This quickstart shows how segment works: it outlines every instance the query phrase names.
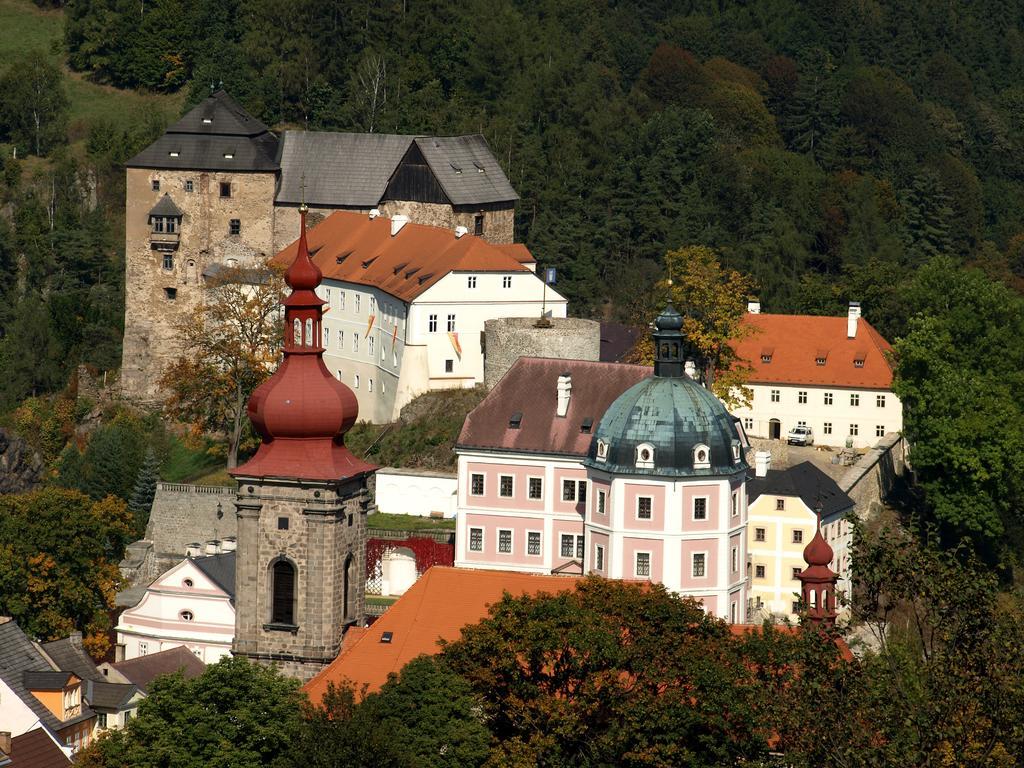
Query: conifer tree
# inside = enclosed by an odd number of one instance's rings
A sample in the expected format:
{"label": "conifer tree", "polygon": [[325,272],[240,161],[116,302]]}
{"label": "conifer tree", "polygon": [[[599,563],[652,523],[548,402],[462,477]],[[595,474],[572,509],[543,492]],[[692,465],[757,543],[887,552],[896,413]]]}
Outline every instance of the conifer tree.
{"label": "conifer tree", "polygon": [[145,530],[153,504],[157,484],[159,477],[160,463],[155,454],[151,445],[146,452],[144,460],[139,470],[131,496],[128,503],[128,507],[133,516],[136,532],[141,535]]}
{"label": "conifer tree", "polygon": [[916,175],[909,190],[904,194],[902,202],[904,211],[905,237],[908,254],[918,263],[924,263],[940,255],[949,255],[951,248],[950,232],[953,213],[949,198],[935,173],[925,170]]}

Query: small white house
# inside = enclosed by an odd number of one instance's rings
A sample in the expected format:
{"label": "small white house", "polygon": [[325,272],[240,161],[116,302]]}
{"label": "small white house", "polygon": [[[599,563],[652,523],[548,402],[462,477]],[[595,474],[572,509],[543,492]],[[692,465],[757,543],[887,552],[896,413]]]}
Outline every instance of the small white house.
{"label": "small white house", "polygon": [[150,584],[140,602],[122,613],[116,628],[119,659],[131,659],[185,645],[203,663],[210,664],[230,654],[235,628],[235,554],[234,550],[203,556],[189,556]]}

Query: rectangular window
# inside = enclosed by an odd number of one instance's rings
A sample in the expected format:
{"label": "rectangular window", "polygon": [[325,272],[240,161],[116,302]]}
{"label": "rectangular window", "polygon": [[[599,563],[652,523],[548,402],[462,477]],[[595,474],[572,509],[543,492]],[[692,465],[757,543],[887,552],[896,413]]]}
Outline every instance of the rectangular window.
{"label": "rectangular window", "polygon": [[166,300],[172,301],[176,300],[177,294],[177,289],[172,287],[165,287],[164,290]]}
{"label": "rectangular window", "polygon": [[512,287],[512,276],[503,276],[502,281],[502,289],[508,289]]}
{"label": "rectangular window", "polygon": [[359,333],[353,333],[352,344],[352,352],[359,352]]}
{"label": "rectangular window", "polygon": [[708,499],[704,497],[698,497],[693,500],[693,520],[707,520],[707,509]]}
{"label": "rectangular window", "polygon": [[833,393],[829,392],[825,392],[823,395],[823,399],[824,405],[833,405]]}
{"label": "rectangular window", "polygon": [[572,480],[563,480],[562,501],[576,501],[576,481]]}
{"label": "rectangular window", "polygon": [[376,310],[376,299],[374,296],[370,296],[368,300],[369,310],[369,314],[375,314]]}
{"label": "rectangular window", "polygon": [[541,532],[528,532],[527,537],[527,555],[539,556],[541,553]]}
{"label": "rectangular window", "polygon": [[498,534],[498,552],[504,554],[510,554],[512,551],[512,531],[508,529],[499,529]]}
{"label": "rectangular window", "polygon": [[754,423],[752,418],[747,417],[743,419],[744,430],[749,431],[753,430]]}
{"label": "rectangular window", "polygon": [[562,534],[560,538],[560,555],[564,558],[569,558],[573,557],[574,552],[575,538],[572,534]]}
{"label": "rectangular window", "polygon": [[833,432],[833,427],[831,422],[824,422],[823,427],[823,433],[830,436]]}
{"label": "rectangular window", "polygon": [[160,181],[155,179],[153,180],[152,181],[152,191],[159,191],[160,189]]}
{"label": "rectangular window", "polygon": [[99,728],[103,729],[107,729],[107,715],[104,713],[97,713],[97,724]]}
{"label": "rectangular window", "polygon": [[637,502],[637,518],[643,520],[650,520],[652,517],[652,497],[638,497]]}
{"label": "rectangular window", "polygon": [[793,580],[798,580],[801,572],[803,568],[797,567],[793,567],[791,572]]}
{"label": "rectangular window", "polygon": [[785,498],[776,498],[776,510],[781,511],[785,510]]}
{"label": "rectangular window", "polygon": [[219,182],[219,194],[221,198],[231,198],[231,186],[230,182]]}
{"label": "rectangular window", "polygon": [[327,304],[329,309],[331,304],[332,292],[330,288],[325,288],[325,294],[324,298]]}
{"label": "rectangular window", "polygon": [[339,351],[343,351],[344,345],[344,330],[339,329],[337,333],[337,346]]}
{"label": "rectangular window", "polygon": [[780,402],[780,390],[776,389],[772,389],[770,392],[770,398],[771,402],[776,403]]}
{"label": "rectangular window", "polygon": [[344,310],[346,301],[346,292],[341,290],[339,299],[340,301],[340,310]]}
{"label": "rectangular window", "polygon": [[601,545],[596,545],[595,564],[595,569],[599,571],[604,571],[604,547]]}
{"label": "rectangular window", "polygon": [[651,573],[651,554],[644,552],[637,552],[635,555],[635,575],[638,577],[649,577]]}
{"label": "rectangular window", "polygon": [[798,404],[806,404],[808,399],[808,395],[807,391],[798,391]]}
{"label": "rectangular window", "polygon": [[354,389],[359,389],[360,385],[360,378],[359,374],[355,374],[354,377]]}
{"label": "rectangular window", "polygon": [[875,431],[876,437],[883,437],[885,434],[885,429],[884,425],[876,425],[876,429]]}
{"label": "rectangular window", "polygon": [[766,542],[766,528],[760,528],[755,528],[755,541],[760,542]]}
{"label": "rectangular window", "polygon": [[374,348],[375,340],[372,336],[367,338],[368,348],[368,354],[372,357],[374,354]]}
{"label": "rectangular window", "polygon": [[438,316],[435,314],[430,314],[428,317],[428,332],[433,333],[437,332],[437,326]]}
{"label": "rectangular window", "polygon": [[706,553],[694,553],[692,556],[692,575],[696,578],[701,578],[705,577],[706,569]]}
{"label": "rectangular window", "polygon": [[876,407],[881,408],[885,408],[886,404],[886,395],[876,395]]}
{"label": "rectangular window", "polygon": [[791,606],[792,610],[792,613],[799,613],[801,609],[801,601],[793,601]]}
{"label": "rectangular window", "polygon": [[850,403],[851,407],[859,406],[859,394],[851,393],[850,396]]}
{"label": "rectangular window", "polygon": [[602,515],[606,514],[606,494],[604,490],[599,490],[597,498],[597,513]]}
{"label": "rectangular window", "polygon": [[456,314],[448,314],[447,319],[447,332],[454,332],[456,329]]}
{"label": "rectangular window", "polygon": [[467,276],[467,288],[471,289],[475,289],[477,286],[477,276],[473,275]]}
{"label": "rectangular window", "polygon": [[454,367],[454,359],[445,359],[445,373],[453,373]]}
{"label": "rectangular window", "polygon": [[858,436],[859,432],[859,424],[850,424],[849,432],[850,436]]}
{"label": "rectangular window", "polygon": [[148,646],[147,642],[139,641],[138,646],[139,656],[143,656],[148,654]]}
{"label": "rectangular window", "polygon": [[731,513],[733,517],[737,516],[739,513],[739,499],[738,495],[735,491],[732,495],[731,503],[732,503]]}
{"label": "rectangular window", "polygon": [[185,180],[184,185],[184,191],[187,193],[192,193],[194,190],[194,185],[193,180],[189,179],[190,180]]}
{"label": "rectangular window", "polygon": [[229,223],[229,235],[240,235],[240,219],[231,219]]}
{"label": "rectangular window", "polygon": [[166,270],[172,270],[174,266],[174,262],[173,255],[169,254],[165,254],[163,257],[163,268]]}
{"label": "rectangular window", "polygon": [[164,217],[155,216],[152,221],[153,231],[156,233],[160,233],[164,232],[164,224],[165,220]]}
{"label": "rectangular window", "polygon": [[482,236],[484,232],[484,214],[478,214],[474,216],[474,236]]}
{"label": "rectangular window", "polygon": [[803,542],[803,531],[799,529],[795,529],[792,533],[792,543],[799,544]]}
{"label": "rectangular window", "polygon": [[528,481],[528,495],[530,499],[539,500],[543,498],[543,483],[542,478],[536,477],[531,477]]}
{"label": "rectangular window", "polygon": [[755,565],[755,578],[761,579],[765,578],[766,572],[766,567],[763,565]]}
{"label": "rectangular window", "polygon": [[578,483],[577,501],[580,503],[585,503],[587,499],[587,481],[580,480]]}
{"label": "rectangular window", "polygon": [[507,498],[511,498],[513,495],[513,489],[514,485],[513,476],[509,475],[500,475],[499,480],[499,496]]}
{"label": "rectangular window", "polygon": [[739,566],[738,547],[731,547],[731,562],[732,572],[735,573],[739,571]]}
{"label": "rectangular window", "polygon": [[806,420],[798,420],[797,425],[803,427],[807,426],[807,424]]}
{"label": "rectangular window", "polygon": [[577,559],[581,561],[583,560],[584,554],[585,539],[583,535],[576,535],[576,550],[575,554]]}
{"label": "rectangular window", "polygon": [[374,381],[372,378],[368,379],[368,391],[372,393],[374,389]]}
{"label": "rectangular window", "polygon": [[361,309],[361,294],[357,293],[354,297],[355,304],[354,309],[355,313],[360,313]]}
{"label": "rectangular window", "polygon": [[469,535],[469,551],[480,552],[483,550],[483,528],[470,528]]}
{"label": "rectangular window", "polygon": [[471,476],[471,495],[480,496],[484,495],[484,475],[481,473],[473,473]]}
{"label": "rectangular window", "polygon": [[289,530],[289,517],[278,517],[277,522],[277,526],[278,530]]}

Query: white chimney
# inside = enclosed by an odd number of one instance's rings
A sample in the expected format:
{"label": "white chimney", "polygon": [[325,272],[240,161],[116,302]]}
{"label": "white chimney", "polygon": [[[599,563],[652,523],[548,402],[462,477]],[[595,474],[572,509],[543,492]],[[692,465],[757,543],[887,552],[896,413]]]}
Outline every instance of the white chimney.
{"label": "white chimney", "polygon": [[684,368],[684,372],[686,376],[696,381],[697,379],[697,368],[694,359],[690,359],[685,361]]}
{"label": "white chimney", "polygon": [[211,555],[218,554],[220,550],[220,542],[217,540],[207,540],[205,547],[205,551],[207,555]]}
{"label": "white chimney", "polygon": [[569,405],[572,387],[571,380],[571,375],[568,373],[563,373],[558,377],[557,388],[557,402],[556,415],[559,417],[566,417]]}
{"label": "white chimney", "polygon": [[771,453],[768,451],[755,451],[755,476],[761,478],[766,477],[767,473],[771,468]]}
{"label": "white chimney", "polygon": [[221,548],[222,552],[231,552],[236,550],[237,546],[237,539],[234,537],[227,537],[222,541]]}
{"label": "white chimney", "polygon": [[464,236],[468,234],[468,228],[464,226],[460,225],[455,228],[455,236],[457,240]]}
{"label": "white chimney", "polygon": [[195,557],[201,554],[202,550],[202,546],[198,542],[194,542],[186,545],[186,557]]}
{"label": "white chimney", "polygon": [[761,310],[761,306],[759,300],[752,300],[747,302],[747,309],[748,313],[753,314],[760,314]]}
{"label": "white chimney", "polygon": [[861,307],[860,302],[851,301],[849,303],[847,333],[847,337],[852,339],[856,337],[858,325],[858,321],[861,315]]}
{"label": "white chimney", "polygon": [[399,214],[392,217],[391,220],[391,236],[393,237],[397,235],[401,230],[410,220],[408,216]]}
{"label": "white chimney", "polygon": [[381,216],[381,212],[378,208],[374,208],[369,211],[369,220],[373,220],[376,218]]}

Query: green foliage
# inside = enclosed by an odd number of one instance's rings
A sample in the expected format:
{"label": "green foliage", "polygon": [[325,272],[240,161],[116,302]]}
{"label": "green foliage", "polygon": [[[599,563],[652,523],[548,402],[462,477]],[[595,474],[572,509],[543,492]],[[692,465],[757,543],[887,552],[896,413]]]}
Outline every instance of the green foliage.
{"label": "green foliage", "polygon": [[209,667],[198,677],[187,681],[179,674],[160,677],[149,687],[149,695],[140,705],[137,716],[125,728],[97,741],[79,757],[78,762],[88,768],[160,768],[171,765],[186,768],[216,765],[234,768],[283,768],[293,765],[289,754],[299,734],[300,716],[298,682],[283,677],[276,670],[254,664],[243,658],[228,657]]}
{"label": "green foliage", "polygon": [[14,60],[0,76],[0,93],[5,94],[0,104],[0,139],[9,141],[24,152],[40,156],[48,154],[56,147],[66,143],[68,99],[64,91],[61,71],[43,53],[36,51]]}
{"label": "green foliage", "polygon": [[141,536],[146,528],[156,492],[156,485],[159,480],[160,463],[151,446],[146,449],[145,457],[137,475],[128,503],[128,508],[134,518],[134,525],[136,533]]}
{"label": "green foliage", "polygon": [[382,513],[378,512],[367,516],[367,528],[400,531],[455,531],[455,518],[440,519],[403,514]]}

